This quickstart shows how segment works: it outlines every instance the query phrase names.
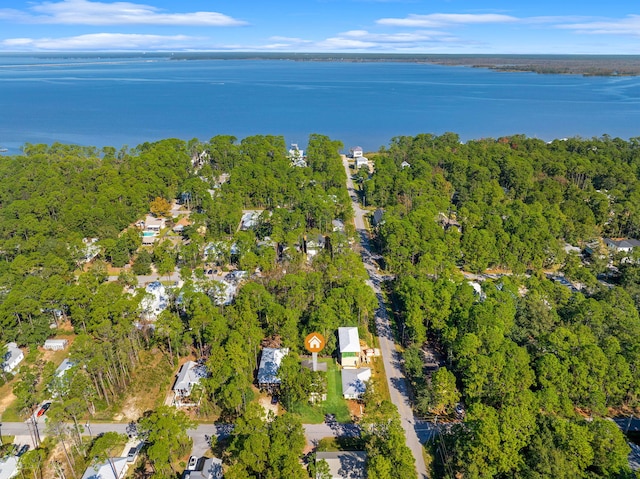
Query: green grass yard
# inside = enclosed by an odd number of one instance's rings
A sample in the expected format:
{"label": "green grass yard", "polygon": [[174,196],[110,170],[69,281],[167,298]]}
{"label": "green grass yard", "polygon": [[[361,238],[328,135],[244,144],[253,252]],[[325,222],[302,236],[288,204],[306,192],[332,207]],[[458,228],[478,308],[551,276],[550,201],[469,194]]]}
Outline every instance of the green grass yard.
{"label": "green grass yard", "polygon": [[294,404],[291,408],[291,412],[300,415],[303,423],[310,424],[314,424],[323,423],[325,414],[334,414],[338,422],[351,422],[351,416],[346,401],[343,397],[341,378],[341,373],[334,360],[330,358],[322,358],[318,360],[327,364],[327,400],[316,405],[312,405],[307,402],[301,402]]}

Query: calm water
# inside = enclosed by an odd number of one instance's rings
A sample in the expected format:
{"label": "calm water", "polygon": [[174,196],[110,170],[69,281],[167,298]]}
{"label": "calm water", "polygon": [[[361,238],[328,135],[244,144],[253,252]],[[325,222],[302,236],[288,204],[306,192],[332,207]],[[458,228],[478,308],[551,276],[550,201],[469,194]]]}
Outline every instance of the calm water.
{"label": "calm water", "polygon": [[255,134],[284,135],[287,142],[306,143],[309,133],[321,133],[344,142],[346,148],[357,144],[374,151],[395,136],[452,131],[466,139],[522,133],[547,140],[578,135],[588,137],[608,134],[625,138],[640,136],[640,78],[585,78],[578,76],[540,75],[525,73],[499,73],[481,69],[402,63],[361,63],[230,60],[171,61],[165,58],[83,58],[70,60],[9,55],[0,55],[0,145],[15,153],[24,142],[64,142],[91,145],[134,146],[142,142],[171,137],[208,139],[218,134],[230,134],[240,138]]}

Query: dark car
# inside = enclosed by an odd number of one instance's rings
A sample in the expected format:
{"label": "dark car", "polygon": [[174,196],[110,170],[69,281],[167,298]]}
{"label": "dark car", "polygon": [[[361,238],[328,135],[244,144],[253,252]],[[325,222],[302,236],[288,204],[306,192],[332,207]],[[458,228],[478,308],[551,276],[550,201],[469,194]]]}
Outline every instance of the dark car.
{"label": "dark car", "polygon": [[37,413],[37,417],[39,417],[43,415],[47,412],[51,405],[50,401],[46,403],[44,403]]}
{"label": "dark car", "polygon": [[25,444],[19,449],[16,455],[19,457],[21,456],[29,450],[30,446],[27,444]]}
{"label": "dark car", "polygon": [[134,462],[138,453],[138,449],[135,447],[131,447],[128,452],[127,457],[127,462]]}
{"label": "dark car", "polygon": [[271,399],[271,404],[275,405],[276,404],[278,403],[278,399],[279,400],[277,395],[273,395]]}

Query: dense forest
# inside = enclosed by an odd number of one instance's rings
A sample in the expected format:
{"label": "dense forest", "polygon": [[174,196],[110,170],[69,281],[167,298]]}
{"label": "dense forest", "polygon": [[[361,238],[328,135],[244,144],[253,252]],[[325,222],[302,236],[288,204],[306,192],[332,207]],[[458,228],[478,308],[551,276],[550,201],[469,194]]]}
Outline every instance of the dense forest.
{"label": "dense forest", "polygon": [[[455,134],[397,137],[375,157],[375,173],[359,172],[361,191],[368,204],[384,208],[384,215],[376,226],[378,242],[388,269],[397,275],[391,289],[406,346],[405,365],[417,393],[416,409],[423,414],[458,419],[441,427],[437,450],[437,473],[442,477],[529,477],[632,477],[627,462],[628,447],[619,428],[607,416],[630,413],[640,405],[640,328],[638,284],[638,253],[610,254],[602,244],[602,237],[640,237],[640,141],[606,137],[590,139],[575,138],[548,143],[522,136],[461,142]],[[441,369],[424,370],[423,346],[426,342],[443,353]],[[457,402],[463,402],[467,411],[453,414]],[[568,279],[564,284],[550,279],[560,275]]]}
{"label": "dense forest", "polygon": [[[340,154],[341,144],[319,134],[309,137],[305,167],[292,166],[282,136],[253,136],[240,141],[230,136],[213,137],[209,142],[165,140],[118,151],[112,148],[97,149],[68,145],[25,145],[21,156],[5,157],[0,165],[0,248],[4,261],[0,263],[0,345],[12,340],[31,351],[12,384],[15,399],[11,409],[25,419],[52,395],[56,398],[47,416],[47,432],[54,440],[25,455],[23,472],[47,475],[46,459],[57,442],[64,448],[67,470],[81,471],[91,457],[104,457],[122,438],[110,435],[88,446],[82,435],[84,420],[107,418],[121,407],[141,373],[165,382],[182,358],[194,357],[206,367],[207,375],[192,394],[198,398],[197,415],[237,424],[224,454],[229,477],[308,477],[300,461],[305,441],[299,418],[289,413],[267,421],[255,401],[255,372],[263,344],[291,348],[282,366],[282,404],[306,403],[311,393],[325,391],[327,380],[299,366],[304,336],[311,331],[321,331],[328,340],[324,354],[331,355],[336,347],[338,326],[357,326],[367,339],[377,301],[371,290],[362,285],[367,276],[360,258],[349,246],[351,208]],[[162,405],[137,420],[138,433],[148,442],[145,454],[157,477],[176,477],[175,459],[188,451],[191,443],[185,432],[193,423],[184,415]],[[394,406],[389,404],[368,419],[368,431],[360,444],[374,454],[383,449],[385,458],[372,462],[370,471],[412,468],[412,457],[404,446]],[[148,213],[170,217],[174,200],[189,210],[189,223],[178,241],[163,240],[144,247],[136,223]],[[180,271],[180,286],[167,282],[168,306],[150,326],[140,320],[145,293],[136,275],[164,274]],[[36,348],[52,335],[74,336],[71,348],[72,375],[57,376],[53,362],[40,360]],[[205,261],[225,271],[239,269],[250,273],[229,305],[219,301],[220,283],[203,274]],[[244,209],[263,211],[257,224],[248,230],[238,226]],[[305,254],[306,239],[323,235],[327,244],[311,259]],[[368,400],[375,411],[382,400],[373,394]],[[97,256],[89,258],[87,245],[95,242]],[[0,382],[11,381],[14,374],[3,374]],[[345,225],[344,231],[334,228],[335,221]]]}

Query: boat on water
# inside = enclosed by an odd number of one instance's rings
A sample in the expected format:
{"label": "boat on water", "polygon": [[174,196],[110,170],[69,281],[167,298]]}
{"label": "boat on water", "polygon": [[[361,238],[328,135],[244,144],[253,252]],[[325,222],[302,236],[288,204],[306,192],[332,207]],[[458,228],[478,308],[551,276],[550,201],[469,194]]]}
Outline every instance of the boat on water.
{"label": "boat on water", "polygon": [[0,153],[3,153],[8,151],[8,149],[6,148],[0,148]]}

